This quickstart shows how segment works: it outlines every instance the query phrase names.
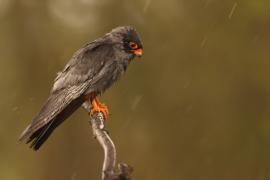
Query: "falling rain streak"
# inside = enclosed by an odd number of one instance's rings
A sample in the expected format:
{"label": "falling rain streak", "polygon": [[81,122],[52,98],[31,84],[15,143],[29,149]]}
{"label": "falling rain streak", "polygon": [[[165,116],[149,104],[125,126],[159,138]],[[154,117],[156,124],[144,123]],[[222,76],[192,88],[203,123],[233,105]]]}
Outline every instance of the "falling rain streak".
{"label": "falling rain streak", "polygon": [[238,5],[237,2],[235,2],[228,16],[229,19],[231,19]]}

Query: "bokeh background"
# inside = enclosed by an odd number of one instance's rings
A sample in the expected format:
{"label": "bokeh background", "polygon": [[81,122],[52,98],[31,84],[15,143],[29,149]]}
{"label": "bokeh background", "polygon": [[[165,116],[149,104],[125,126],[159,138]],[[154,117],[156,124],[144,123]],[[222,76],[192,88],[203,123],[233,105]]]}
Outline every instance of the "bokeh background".
{"label": "bokeh background", "polygon": [[93,139],[91,129],[88,124],[88,117],[84,110],[80,109],[55,131],[39,152],[34,152],[25,145],[16,143],[18,136],[38,111],[47,97],[56,73],[61,70],[75,51],[87,42],[95,39],[119,25],[132,25],[140,32],[144,45],[144,57],[134,61],[123,78],[102,96],[102,101],[109,105],[111,114],[107,127],[117,147],[118,162],[126,162],[134,167],[133,179],[140,180],[270,180],[270,34],[270,0],[167,0],[139,0],[135,1],[119,0],[0,0],[0,115],[0,180],[46,180],[50,179],[69,180],[77,180],[100,179],[103,153],[98,143]]}

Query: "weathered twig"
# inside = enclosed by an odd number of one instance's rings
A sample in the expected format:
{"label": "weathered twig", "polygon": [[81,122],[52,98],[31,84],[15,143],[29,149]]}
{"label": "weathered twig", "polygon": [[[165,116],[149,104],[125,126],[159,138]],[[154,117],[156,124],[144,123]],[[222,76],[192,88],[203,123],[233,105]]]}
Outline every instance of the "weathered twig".
{"label": "weathered twig", "polygon": [[113,176],[114,172],[114,168],[116,159],[116,150],[114,144],[108,135],[108,134],[104,128],[104,121],[102,113],[96,113],[93,115],[91,115],[90,122],[91,123],[94,135],[104,150],[104,161],[102,171],[103,171],[102,175],[102,179],[106,180],[110,178],[107,178]]}
{"label": "weathered twig", "polygon": [[[116,159],[116,150],[115,146],[108,133],[105,129],[104,118],[102,113],[98,112],[91,115],[90,114],[90,118],[89,122],[92,124],[93,133],[95,137],[98,141],[102,147],[104,151],[104,158],[102,172],[102,180],[130,180],[131,178],[131,174],[133,170],[133,168],[126,164],[122,163],[118,164],[118,172],[114,171]],[[85,104],[84,103],[84,107],[89,113],[89,105]]]}

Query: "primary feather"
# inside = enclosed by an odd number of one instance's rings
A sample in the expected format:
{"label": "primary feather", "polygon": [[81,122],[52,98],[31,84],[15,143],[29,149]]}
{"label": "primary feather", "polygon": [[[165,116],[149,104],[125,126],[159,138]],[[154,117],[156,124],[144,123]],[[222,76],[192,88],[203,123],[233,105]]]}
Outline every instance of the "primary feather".
{"label": "primary feather", "polygon": [[[39,113],[34,118],[31,123],[22,134],[18,141],[21,141],[30,137],[28,140],[28,142],[34,141],[32,145],[36,151],[44,141],[44,136],[47,139],[50,134],[57,126],[77,109],[82,104],[84,100],[81,96],[87,88],[87,84],[85,83],[78,86],[74,86],[64,89],[63,89],[51,94],[47,101],[44,105]],[[47,131],[51,131],[48,135]],[[40,144],[37,147],[36,144]]]}

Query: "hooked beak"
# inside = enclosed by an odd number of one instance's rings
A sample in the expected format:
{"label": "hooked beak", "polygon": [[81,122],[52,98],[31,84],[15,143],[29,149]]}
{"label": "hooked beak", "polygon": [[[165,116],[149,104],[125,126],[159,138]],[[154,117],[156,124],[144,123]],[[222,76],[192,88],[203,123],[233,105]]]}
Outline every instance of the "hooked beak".
{"label": "hooked beak", "polygon": [[142,49],[140,48],[133,51],[133,52],[136,56],[141,57],[143,53]]}

